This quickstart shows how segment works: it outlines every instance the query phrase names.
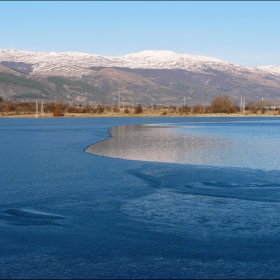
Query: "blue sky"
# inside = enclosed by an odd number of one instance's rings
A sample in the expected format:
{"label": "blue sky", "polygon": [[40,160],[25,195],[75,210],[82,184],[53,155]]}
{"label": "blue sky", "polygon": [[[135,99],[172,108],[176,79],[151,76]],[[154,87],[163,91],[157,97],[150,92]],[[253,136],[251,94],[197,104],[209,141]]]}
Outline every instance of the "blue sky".
{"label": "blue sky", "polygon": [[245,66],[270,65],[280,66],[280,2],[268,1],[231,1],[184,1],[94,1],[45,1],[0,1],[0,8],[1,13],[0,22],[0,49],[13,49],[31,51],[57,51],[61,52],[70,51],[83,52],[108,56],[120,56],[145,50],[168,50],[178,53],[184,53],[214,57]]}

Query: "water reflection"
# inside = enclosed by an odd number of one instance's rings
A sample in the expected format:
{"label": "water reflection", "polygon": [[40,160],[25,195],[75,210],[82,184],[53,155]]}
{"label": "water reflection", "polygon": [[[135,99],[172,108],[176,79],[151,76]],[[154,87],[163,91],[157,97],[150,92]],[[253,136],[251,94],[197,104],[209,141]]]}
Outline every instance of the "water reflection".
{"label": "water reflection", "polygon": [[271,126],[268,124],[258,124],[252,125],[252,121],[249,125],[238,123],[232,124],[217,124],[216,126],[202,125],[160,125],[137,125],[113,127],[111,130],[112,137],[106,140],[90,146],[86,151],[95,154],[110,157],[146,161],[166,162],[175,163],[184,163],[200,165],[255,168],[269,170],[279,170],[280,166],[280,159],[279,130],[279,126],[275,127],[275,123]]}
{"label": "water reflection", "polygon": [[138,160],[178,163],[185,163],[206,164],[205,159],[208,163],[217,162],[219,158],[223,158],[223,151],[229,148],[229,141],[215,137],[206,138],[203,136],[194,136],[196,135],[178,133],[173,126],[158,126],[136,125],[126,126],[112,127],[111,132],[112,138],[103,141],[91,146],[87,150],[87,152],[110,157],[119,158]]}

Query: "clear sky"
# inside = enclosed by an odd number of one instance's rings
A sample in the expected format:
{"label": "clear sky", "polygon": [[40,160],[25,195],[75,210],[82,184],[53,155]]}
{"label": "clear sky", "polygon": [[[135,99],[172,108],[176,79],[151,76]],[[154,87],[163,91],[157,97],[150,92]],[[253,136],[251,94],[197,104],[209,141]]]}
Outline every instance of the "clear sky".
{"label": "clear sky", "polygon": [[246,66],[269,65],[280,66],[280,1],[250,1],[246,2],[240,1],[184,1],[84,1],[0,1],[0,49],[13,49],[31,51],[57,51],[62,52],[71,51],[82,52],[107,56],[120,56],[145,50],[169,50],[174,52],[208,56],[222,59],[234,63]]}

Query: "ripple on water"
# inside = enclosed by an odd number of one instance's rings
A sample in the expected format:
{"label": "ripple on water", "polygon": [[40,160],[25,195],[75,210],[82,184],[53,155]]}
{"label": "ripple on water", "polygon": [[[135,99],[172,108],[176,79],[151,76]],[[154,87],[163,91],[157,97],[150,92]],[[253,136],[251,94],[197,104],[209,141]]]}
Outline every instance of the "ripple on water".
{"label": "ripple on water", "polygon": [[2,211],[0,214],[0,219],[10,225],[19,226],[47,226],[45,225],[52,226],[64,226],[58,222],[64,219],[64,217],[56,215],[45,213],[41,213],[39,212],[20,209],[9,209]]}

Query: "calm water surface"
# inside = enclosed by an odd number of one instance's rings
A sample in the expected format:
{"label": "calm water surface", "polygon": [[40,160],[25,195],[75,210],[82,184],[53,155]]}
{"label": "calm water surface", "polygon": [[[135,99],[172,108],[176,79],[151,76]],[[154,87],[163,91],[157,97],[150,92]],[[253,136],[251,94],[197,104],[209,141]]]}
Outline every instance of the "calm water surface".
{"label": "calm water surface", "polygon": [[214,122],[205,122],[169,123],[158,125],[138,125],[114,127],[111,130],[112,138],[98,143],[89,147],[86,151],[96,154],[112,157],[139,160],[201,165],[227,167],[242,167],[269,170],[280,170],[280,124],[279,120],[232,121],[222,121],[218,120]]}

